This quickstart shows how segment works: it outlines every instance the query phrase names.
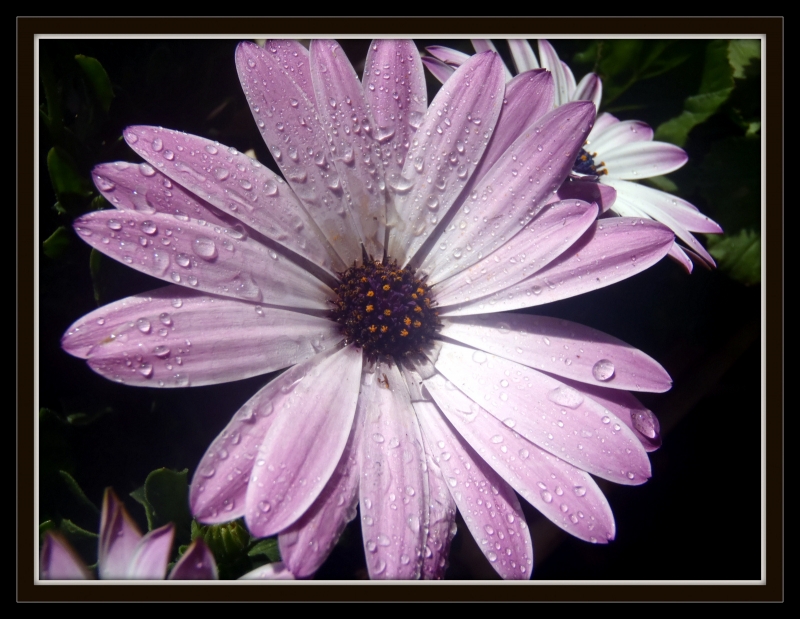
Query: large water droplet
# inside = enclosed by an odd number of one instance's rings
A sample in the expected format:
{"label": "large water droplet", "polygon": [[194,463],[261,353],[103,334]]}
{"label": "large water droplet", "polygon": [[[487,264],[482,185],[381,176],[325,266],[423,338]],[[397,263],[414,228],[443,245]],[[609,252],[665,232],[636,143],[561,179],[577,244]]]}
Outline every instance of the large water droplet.
{"label": "large water droplet", "polygon": [[650,410],[644,409],[645,410],[632,411],[631,415],[634,428],[647,437],[651,439],[656,439],[660,434],[660,425],[658,420],[656,417]]}
{"label": "large water droplet", "polygon": [[206,260],[212,260],[217,257],[217,249],[214,241],[206,237],[196,237],[193,243],[193,249],[195,254]]}
{"label": "large water droplet", "polygon": [[552,390],[548,393],[548,399],[557,404],[573,409],[577,408],[584,402],[584,397],[576,390],[565,385],[562,385]]}
{"label": "large water droplet", "polygon": [[609,359],[602,359],[596,362],[592,368],[592,374],[596,380],[605,382],[613,378],[615,371],[614,365]]}

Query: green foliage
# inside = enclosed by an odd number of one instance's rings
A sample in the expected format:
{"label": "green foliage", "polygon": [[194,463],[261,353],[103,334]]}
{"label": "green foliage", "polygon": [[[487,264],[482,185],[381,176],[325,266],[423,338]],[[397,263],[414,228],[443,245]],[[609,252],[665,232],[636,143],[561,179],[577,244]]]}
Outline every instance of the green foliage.
{"label": "green foliage", "polygon": [[758,67],[754,61],[761,59],[761,41],[756,39],[746,39],[744,40],[735,40],[731,41],[728,47],[728,54],[729,62],[733,70],[733,77],[739,79],[743,79],[750,73],[758,73]]}
{"label": "green foliage", "polygon": [[179,472],[164,468],[150,472],[143,486],[130,493],[131,497],[144,506],[148,524],[148,530],[152,530],[170,523],[174,523],[178,544],[191,538],[191,529],[192,517],[189,509],[188,498],[188,469]]}
{"label": "green foliage", "polygon": [[60,226],[54,233],[43,242],[43,250],[45,255],[49,258],[56,259],[62,256],[68,247],[71,239],[70,234],[66,227]]}
{"label": "green foliage", "polygon": [[278,543],[276,538],[269,538],[260,540],[254,544],[248,552],[249,557],[256,557],[262,555],[267,557],[270,562],[280,561],[281,559]]}
{"label": "green foliage", "polygon": [[718,263],[718,268],[729,275],[733,279],[747,285],[753,285],[760,282],[761,274],[761,239],[759,233],[751,229],[744,229],[736,233],[708,237],[709,251]]}
{"label": "green foliage", "polygon": [[201,537],[213,554],[217,563],[218,572],[221,579],[235,579],[265,563],[264,557],[270,562],[280,560],[276,537],[260,540],[254,540],[248,532],[242,520],[240,519],[223,524],[206,526],[192,521],[192,541]]}
{"label": "green foliage", "polygon": [[82,55],[76,55],[75,59],[82,70],[85,77],[97,101],[105,113],[108,112],[114,95],[112,86],[109,77],[102,65],[96,59]]}

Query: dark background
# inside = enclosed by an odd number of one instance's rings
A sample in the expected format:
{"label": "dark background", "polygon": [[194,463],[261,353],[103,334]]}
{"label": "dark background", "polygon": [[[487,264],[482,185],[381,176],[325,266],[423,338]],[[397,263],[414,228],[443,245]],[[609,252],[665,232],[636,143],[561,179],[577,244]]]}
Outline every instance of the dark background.
{"label": "dark background", "polygon": [[[762,578],[760,548],[762,521],[761,290],[759,285],[744,286],[720,271],[697,266],[691,276],[667,259],[645,272],[606,289],[537,308],[535,312],[569,319],[614,335],[661,361],[675,382],[667,394],[644,394],[640,399],[659,416],[664,434],[663,448],[651,454],[653,478],[642,487],[619,486],[602,482],[617,521],[617,540],[606,546],[595,546],[571,538],[524,503],[534,542],[534,579],[718,580]],[[96,307],[95,289],[101,305],[163,284],[104,257],[91,276],[90,250],[71,230],[71,220],[89,208],[91,197],[66,205],[66,212],[58,213],[45,159],[56,138],[43,128],[40,132],[39,237],[44,241],[60,226],[67,227],[64,249],[56,259],[39,250],[39,405],[49,411],[40,417],[40,521],[69,519],[87,530],[97,531],[98,519],[92,510],[77,504],[58,471],[68,471],[92,502],[99,506],[104,488],[112,486],[145,530],[144,511],[127,494],[141,486],[150,471],[162,467],[193,472],[202,454],[237,409],[272,377],[268,375],[223,385],[185,389],[155,389],[120,386],[95,375],[84,362],[63,353],[58,342],[70,324]],[[234,67],[235,40],[46,40],[40,46],[43,62],[50,62],[60,79],[65,125],[80,138],[74,149],[75,167],[88,181],[92,166],[105,161],[139,160],[120,138],[122,129],[129,124],[153,124],[201,135],[244,151],[254,149],[259,161],[273,165],[243,96]],[[639,119],[655,126],[681,112],[685,98],[697,91],[706,41],[686,41],[690,59],[669,73],[634,85],[614,101],[615,114],[622,119]],[[713,118],[693,131],[685,147],[691,158],[685,169],[669,176],[688,190],[679,193],[716,221],[725,222],[726,213],[694,190],[699,165],[716,143],[737,131],[727,118]],[[108,73],[116,95],[108,112],[85,108],[82,82],[73,78],[76,53],[97,58]],[[358,520],[350,525],[334,553],[318,574],[318,578],[358,578],[366,576]],[[497,578],[461,522],[451,550],[448,578]],[[567,63],[590,42],[558,40],[552,44]],[[359,74],[368,41],[342,41]],[[441,44],[470,49],[465,41],[418,40],[418,46]],[[91,564],[94,541],[87,539],[80,549]],[[429,101],[439,85],[429,76]],[[590,67],[574,67],[578,80]]]}

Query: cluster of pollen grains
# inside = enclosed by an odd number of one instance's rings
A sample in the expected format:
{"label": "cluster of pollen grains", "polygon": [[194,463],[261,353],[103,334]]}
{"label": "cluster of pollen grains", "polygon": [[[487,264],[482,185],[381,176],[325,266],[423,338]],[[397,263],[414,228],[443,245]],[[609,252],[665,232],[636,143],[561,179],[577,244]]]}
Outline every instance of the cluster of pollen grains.
{"label": "cluster of pollen grains", "polygon": [[355,265],[340,275],[340,285],[334,288],[337,297],[333,302],[332,319],[339,323],[347,342],[353,343],[371,357],[386,356],[397,358],[410,353],[421,352],[425,345],[433,339],[441,325],[428,286],[410,271],[398,268],[396,260],[387,264],[367,258],[361,266]]}
{"label": "cluster of pollen grains", "polygon": [[597,157],[597,153],[590,153],[584,149],[582,147],[576,158],[576,160],[573,166],[573,171],[583,175],[592,175],[599,176],[607,174],[607,170],[604,168],[605,162],[595,163],[594,157]]}

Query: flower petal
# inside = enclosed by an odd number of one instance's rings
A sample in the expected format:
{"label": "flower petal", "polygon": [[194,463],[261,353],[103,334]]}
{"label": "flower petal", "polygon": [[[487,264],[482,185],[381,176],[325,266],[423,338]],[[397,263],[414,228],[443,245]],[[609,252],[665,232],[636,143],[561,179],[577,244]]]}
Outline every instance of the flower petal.
{"label": "flower petal", "polygon": [[586,179],[567,179],[559,188],[556,195],[554,196],[556,200],[566,200],[575,199],[597,204],[602,214],[612,207],[616,199],[616,190],[612,187],[602,183]]}
{"label": "flower petal", "polygon": [[610,411],[631,429],[640,441],[646,452],[656,451],[661,445],[662,441],[659,422],[654,413],[645,407],[629,392],[576,382],[562,378],[564,383],[586,395]]}
{"label": "flower petal", "polygon": [[[546,39],[540,39],[538,43],[539,49],[539,55],[542,67],[550,71],[553,75],[555,86],[555,97],[554,106],[559,107],[569,102],[571,97],[570,84],[571,70],[568,75],[564,65],[561,61],[552,45]],[[571,81],[574,82],[574,76]]]}
{"label": "flower petal", "polygon": [[603,113],[598,116],[590,133],[589,138],[600,135],[600,134],[613,125],[620,122],[618,118],[608,113]]}
{"label": "flower petal", "polygon": [[313,40],[310,47],[311,71],[319,116],[327,133],[331,148],[330,155],[334,170],[329,171],[326,183],[330,189],[343,192],[342,199],[347,206],[361,241],[369,255],[382,257],[385,234],[385,203],[383,181],[384,175],[379,143],[391,136],[387,129],[375,124],[364,97],[361,84],[352,66],[338,43],[332,40]]}
{"label": "flower petal", "polygon": [[[432,454],[433,450],[426,440],[422,440],[425,448],[426,466],[423,474],[426,481],[426,498],[425,503],[428,507],[427,525],[425,528],[427,533],[423,542],[422,579],[427,580],[436,580],[443,579],[446,571],[450,544],[457,530],[455,522],[457,507],[446,483],[440,468]],[[418,403],[414,403],[416,413]]]}
{"label": "flower petal", "polygon": [[358,500],[359,470],[358,463],[361,439],[361,421],[358,416],[358,407],[356,416],[345,448],[338,465],[324,489],[314,503],[298,520],[278,536],[280,556],[293,574],[299,578],[310,577],[317,571],[330,554],[347,524],[355,518]]}
{"label": "flower petal", "polygon": [[91,575],[80,558],[61,535],[48,531],[42,543],[39,568],[41,580],[91,580]]}
{"label": "flower petal", "polygon": [[443,86],[430,106],[424,119],[413,138],[402,173],[403,184],[395,184],[395,212],[388,213],[391,232],[387,253],[404,266],[412,258],[458,197],[485,150],[501,109],[504,84],[502,73],[502,63],[495,53],[473,55]]}
{"label": "flower petal", "polygon": [[109,487],[104,494],[101,517],[98,553],[98,574],[101,579],[124,579],[129,578],[129,569],[135,557],[142,535],[122,503]]}
{"label": "flower petal", "polygon": [[376,136],[381,144],[383,166],[386,180],[400,177],[412,137],[421,123],[427,110],[427,93],[423,68],[418,49],[411,39],[373,40],[367,54],[363,79],[364,95],[376,124]]}
{"label": "flower petal", "polygon": [[287,568],[283,562],[273,562],[260,567],[240,577],[239,580],[294,580],[295,578],[291,571]]}
{"label": "flower petal", "polygon": [[590,133],[587,143],[587,150],[597,153],[599,158],[604,159],[617,148],[627,144],[651,141],[654,134],[653,129],[646,123],[634,120],[630,121],[617,122],[599,131],[594,130]]}
{"label": "flower petal", "polygon": [[362,258],[358,230],[343,203],[341,183],[331,174],[332,158],[323,127],[319,121],[311,83],[308,52],[300,43],[289,41],[268,41],[265,49],[248,42],[239,43],[236,53],[236,64],[242,86],[254,117],[264,139],[287,181],[314,219],[319,228],[347,266]]}
{"label": "flower petal", "polygon": [[435,45],[426,47],[426,51],[439,60],[455,67],[461,66],[463,64],[469,59],[471,55],[454,49],[442,46]]}
{"label": "flower petal", "polygon": [[368,570],[372,579],[411,579],[420,577],[424,527],[424,520],[427,516],[423,475],[424,454],[421,435],[404,379],[394,362],[377,362],[373,371],[365,370],[362,380],[362,391],[359,401],[359,410],[364,420],[360,467],[361,473],[359,496],[363,537]]}
{"label": "flower petal", "polygon": [[440,314],[447,316],[500,312],[543,304],[582,294],[614,283],[634,275],[651,266],[666,255],[675,238],[667,228],[649,220],[616,217],[597,221],[579,241],[552,263],[532,276],[518,284],[495,294],[444,309]]}
{"label": "flower petal", "polygon": [[[478,54],[491,51],[499,55],[498,51],[494,44],[488,39],[471,39],[471,43]],[[508,67],[503,64],[504,73],[506,82],[510,81],[513,77]]]}
{"label": "flower petal", "polygon": [[719,233],[723,231],[721,226],[702,213],[693,205],[687,201],[673,195],[641,184],[618,179],[603,179],[603,182],[616,189],[618,195],[622,193],[624,202],[630,203],[652,218],[661,221],[664,214],[673,220],[677,225],[691,232]]}
{"label": "flower petal", "polygon": [[532,48],[528,41],[523,39],[509,39],[508,43],[514,63],[518,73],[540,68],[540,65]]}
{"label": "flower petal", "polygon": [[477,350],[445,342],[435,362],[436,369],[470,398],[524,437],[549,452],[587,472],[618,483],[633,485],[644,483],[651,475],[650,463],[639,441],[627,426],[600,405],[576,390],[547,375],[517,363]]}
{"label": "flower petal", "polygon": [[[666,200],[673,197],[668,194],[633,183],[622,181],[625,185],[619,185],[619,181],[614,181],[617,189],[617,199],[614,206],[614,210],[623,214],[642,215],[660,222],[669,227],[674,233],[681,240],[707,264],[713,267],[716,263],[711,256],[698,240],[672,215],[675,213],[684,220],[688,217],[698,222],[698,226],[704,220],[718,229],[718,225],[700,213],[685,209],[664,207]],[[677,198],[671,201],[677,203]]]}
{"label": "flower petal", "polygon": [[171,555],[171,550],[174,537],[174,528],[173,524],[169,524],[149,532],[141,539],[130,562],[126,578],[141,580],[164,580]]}
{"label": "flower petal", "polygon": [[323,353],[302,364],[295,366],[273,381],[264,389],[277,413],[258,451],[247,489],[245,518],[251,534],[257,537],[265,537],[280,532],[299,519],[321,493],[339,462],[350,434],[358,398],[363,353],[352,345],[331,353]]}
{"label": "flower petal", "polygon": [[583,77],[576,87],[576,89],[572,96],[572,100],[588,100],[593,102],[596,109],[599,109],[602,98],[602,80],[594,73],[589,73]]}
{"label": "flower petal", "polygon": [[[477,185],[455,215],[455,220],[466,224],[452,225],[436,240],[437,251],[432,251],[422,264],[421,270],[430,275],[430,283],[436,283],[474,264],[503,245],[534,217],[563,182],[573,164],[594,117],[593,105],[588,102],[574,102],[552,111],[535,123],[537,130],[530,129],[515,142]],[[455,261],[448,258],[456,252],[461,252],[461,258]]]}
{"label": "flower petal", "polygon": [[215,207],[330,272],[341,270],[344,265],[318,230],[316,225],[283,179],[257,161],[230,147],[193,135],[166,129],[144,126],[133,126],[125,129],[124,135],[130,146],[153,167]]}
{"label": "flower petal", "polygon": [[590,475],[531,443],[475,403],[440,375],[436,375],[425,382],[436,403],[457,432],[477,453],[488,464],[527,501],[550,520],[570,534],[592,543],[605,543],[615,536],[615,523],[608,501]]}
{"label": "flower petal", "polygon": [[542,316],[501,313],[448,319],[444,319],[441,334],[471,346],[539,370],[592,385],[600,385],[607,388],[654,392],[663,392],[670,389],[672,382],[664,368],[649,356],[618,339],[594,329],[569,321]]}
{"label": "flower petal", "polygon": [[[230,521],[244,516],[248,483],[258,451],[268,431],[277,417],[273,398],[276,389],[275,382],[287,376],[291,370],[261,389],[237,411],[226,427],[210,445],[197,467],[190,488],[189,500],[192,513],[197,520],[205,524],[217,524]],[[318,362],[318,358],[314,357],[293,368],[300,371]]]}
{"label": "flower petal", "polygon": [[673,259],[681,265],[688,274],[691,274],[693,270],[693,264],[692,260],[686,252],[681,247],[677,242],[675,242],[668,253],[669,257]]}
{"label": "flower petal", "polygon": [[171,215],[179,221],[185,221],[188,217],[231,229],[237,220],[227,214],[222,213],[214,207],[155,169],[148,163],[134,164],[123,162],[99,164],[92,170],[92,178],[99,191],[112,205],[121,210],[134,210],[150,214],[157,212]]}
{"label": "flower petal", "polygon": [[452,66],[436,58],[426,56],[422,58],[422,62],[428,69],[435,78],[443,84],[452,76],[456,69]]}
{"label": "flower petal", "polygon": [[667,174],[680,168],[686,163],[688,157],[683,149],[669,143],[649,142],[634,142],[620,145],[612,150],[602,153],[602,164],[606,169],[608,179],[640,179]]}
{"label": "flower petal", "polygon": [[325,318],[208,295],[177,286],[168,286],[118,301],[91,312],[72,325],[62,339],[62,347],[71,354],[88,360],[92,369],[112,380],[139,386],[180,387],[223,383],[272,372],[308,359],[325,347],[335,346],[342,337],[336,324]]}
{"label": "flower petal", "polygon": [[479,547],[498,574],[505,579],[530,579],[533,563],[533,550],[529,531],[520,505],[515,493],[499,475],[465,443],[461,441],[432,402],[419,402],[414,405],[428,444],[431,446],[434,457],[450,487],[450,491],[466,524]]}
{"label": "flower petal", "polygon": [[189,547],[175,565],[170,574],[167,580],[218,580],[218,572],[214,556],[201,538],[197,538]]}
{"label": "flower petal", "polygon": [[[436,300],[445,313],[448,306],[487,296],[514,285],[542,268],[571,247],[595,221],[598,211],[596,205],[574,200],[550,204],[519,233],[499,249],[470,267],[434,286]],[[452,257],[457,261],[461,256],[455,251]]]}
{"label": "flower petal", "polygon": [[554,88],[551,73],[541,69],[518,75],[506,85],[503,105],[492,137],[482,159],[476,168],[470,180],[470,187],[479,182],[512,144],[540,118],[552,109],[553,105]]}
{"label": "flower petal", "polygon": [[171,283],[176,283],[207,292],[257,303],[262,302],[288,307],[327,310],[333,293],[330,288],[293,261],[291,252],[265,239],[249,238],[240,231],[224,229],[193,219],[183,222],[164,214],[145,214],[134,211],[103,210],[89,213],[75,220],[74,227],[83,240],[99,251],[140,271]]}

